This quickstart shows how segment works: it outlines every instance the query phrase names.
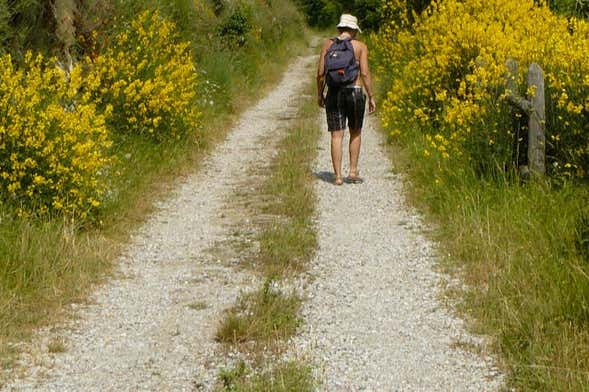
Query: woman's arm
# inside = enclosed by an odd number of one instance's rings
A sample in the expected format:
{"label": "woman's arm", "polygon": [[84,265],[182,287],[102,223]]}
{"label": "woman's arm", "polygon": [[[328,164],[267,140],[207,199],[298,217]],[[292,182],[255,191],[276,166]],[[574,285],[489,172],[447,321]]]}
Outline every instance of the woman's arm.
{"label": "woman's arm", "polygon": [[324,64],[326,52],[331,44],[331,40],[328,39],[324,41],[320,55],[317,70],[317,85],[318,99],[318,103],[320,107],[324,107],[325,105],[323,93],[325,86],[325,64]]}
{"label": "woman's arm", "polygon": [[368,50],[366,45],[362,44],[360,55],[360,75],[362,79],[369,101],[369,113],[375,112],[376,108],[376,104],[374,98],[374,94],[369,66],[368,61]]}

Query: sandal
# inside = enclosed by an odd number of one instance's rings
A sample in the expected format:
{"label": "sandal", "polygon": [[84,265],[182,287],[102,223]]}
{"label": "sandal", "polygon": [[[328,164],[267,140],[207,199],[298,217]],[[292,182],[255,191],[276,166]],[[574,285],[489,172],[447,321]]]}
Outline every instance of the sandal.
{"label": "sandal", "polygon": [[363,177],[362,179],[359,175],[359,173],[352,174],[350,173],[346,179],[346,183],[355,184],[360,184],[364,182]]}

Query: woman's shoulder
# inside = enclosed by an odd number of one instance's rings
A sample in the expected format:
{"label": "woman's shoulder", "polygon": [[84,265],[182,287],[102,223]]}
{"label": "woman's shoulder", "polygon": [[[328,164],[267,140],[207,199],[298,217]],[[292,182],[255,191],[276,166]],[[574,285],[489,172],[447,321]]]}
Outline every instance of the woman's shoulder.
{"label": "woman's shoulder", "polygon": [[351,41],[354,48],[357,49],[364,49],[366,48],[366,44],[361,41],[357,40],[358,39],[354,39]]}

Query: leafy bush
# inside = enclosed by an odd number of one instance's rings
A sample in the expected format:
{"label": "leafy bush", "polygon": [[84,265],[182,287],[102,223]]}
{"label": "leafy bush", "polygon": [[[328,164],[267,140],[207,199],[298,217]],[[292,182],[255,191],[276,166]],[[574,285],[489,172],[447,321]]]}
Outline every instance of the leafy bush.
{"label": "leafy bush", "polygon": [[[356,0],[352,1],[334,0],[296,0],[306,14],[308,23],[312,26],[321,27],[335,27],[342,13],[348,13],[352,14],[358,18],[360,26],[363,32],[372,31],[377,31],[385,20],[383,10],[384,4],[384,0]],[[406,1],[411,9],[419,12],[426,7],[421,4],[423,3],[429,4],[429,0],[422,0],[418,1]],[[408,15],[412,15],[410,11]]]}
{"label": "leafy bush", "polygon": [[84,42],[79,39],[104,26],[112,17],[111,0],[56,0],[52,1],[34,0],[13,0],[0,3],[0,52],[13,54],[13,59],[22,60],[22,57],[27,50],[34,50],[61,56],[72,49],[76,52],[84,50]]}
{"label": "leafy bush", "polygon": [[[413,25],[412,29],[400,29],[398,23],[389,23],[376,41],[383,61],[380,73],[390,75],[389,91],[383,105],[383,118],[393,137],[403,139],[404,135],[421,128],[428,146],[422,153],[441,163],[440,167],[448,167],[447,160],[470,161],[472,167],[482,174],[491,173],[509,166],[512,159],[515,139],[512,110],[508,103],[505,84],[506,60],[511,57],[520,63],[517,81],[520,95],[530,93],[524,83],[528,65],[533,62],[539,63],[546,73],[547,115],[547,154],[552,174],[585,177],[589,171],[589,104],[589,60],[585,54],[589,45],[589,22],[554,15],[546,6],[536,5],[531,1],[494,0],[490,2],[448,0],[437,3]],[[391,9],[404,3],[399,0],[392,0],[388,5]]]}
{"label": "leafy bush", "polygon": [[582,17],[586,18],[589,17],[589,1],[585,0],[548,0],[547,3],[552,10],[558,13],[571,16]]}
{"label": "leafy bush", "polygon": [[250,21],[249,11],[246,7],[238,6],[228,16],[221,24],[219,27],[219,33],[225,42],[231,46],[235,45],[242,46],[246,43],[246,35],[252,28]]}
{"label": "leafy bush", "polygon": [[333,0],[298,0],[307,17],[307,21],[311,26],[322,27],[335,26],[339,17],[343,11],[343,7],[340,2]]}
{"label": "leafy bush", "polygon": [[25,215],[33,214],[40,215],[57,212],[85,218],[98,207],[105,188],[105,175],[110,159],[107,153],[110,143],[103,116],[98,114],[88,94],[80,95],[79,90],[82,84],[81,68],[76,67],[68,79],[63,71],[55,67],[45,65],[41,54],[35,57],[30,52],[25,55],[23,69],[16,68],[10,55],[0,56],[0,167],[0,191],[8,202],[16,205],[20,214]]}
{"label": "leafy bush", "polygon": [[98,85],[92,91],[94,99],[104,111],[109,113],[106,120],[112,129],[122,133],[141,134],[159,141],[185,136],[195,129],[198,124],[199,111],[196,104],[197,92],[197,74],[189,42],[182,42],[177,35],[174,24],[161,16],[158,11],[143,11],[135,20],[128,24],[123,22],[118,25],[119,33],[115,35],[113,44],[95,59],[86,59],[92,69],[89,76],[89,80],[96,80]]}

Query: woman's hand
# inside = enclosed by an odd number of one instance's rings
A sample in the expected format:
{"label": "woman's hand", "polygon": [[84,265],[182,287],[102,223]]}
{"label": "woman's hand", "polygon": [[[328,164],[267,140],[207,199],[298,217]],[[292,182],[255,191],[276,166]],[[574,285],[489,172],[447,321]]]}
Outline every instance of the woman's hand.
{"label": "woman's hand", "polygon": [[319,107],[324,108],[325,108],[325,99],[323,95],[324,94],[320,94],[318,97],[318,103]]}
{"label": "woman's hand", "polygon": [[369,97],[369,114],[371,114],[375,112],[376,110],[376,104],[374,98],[375,97]]}

